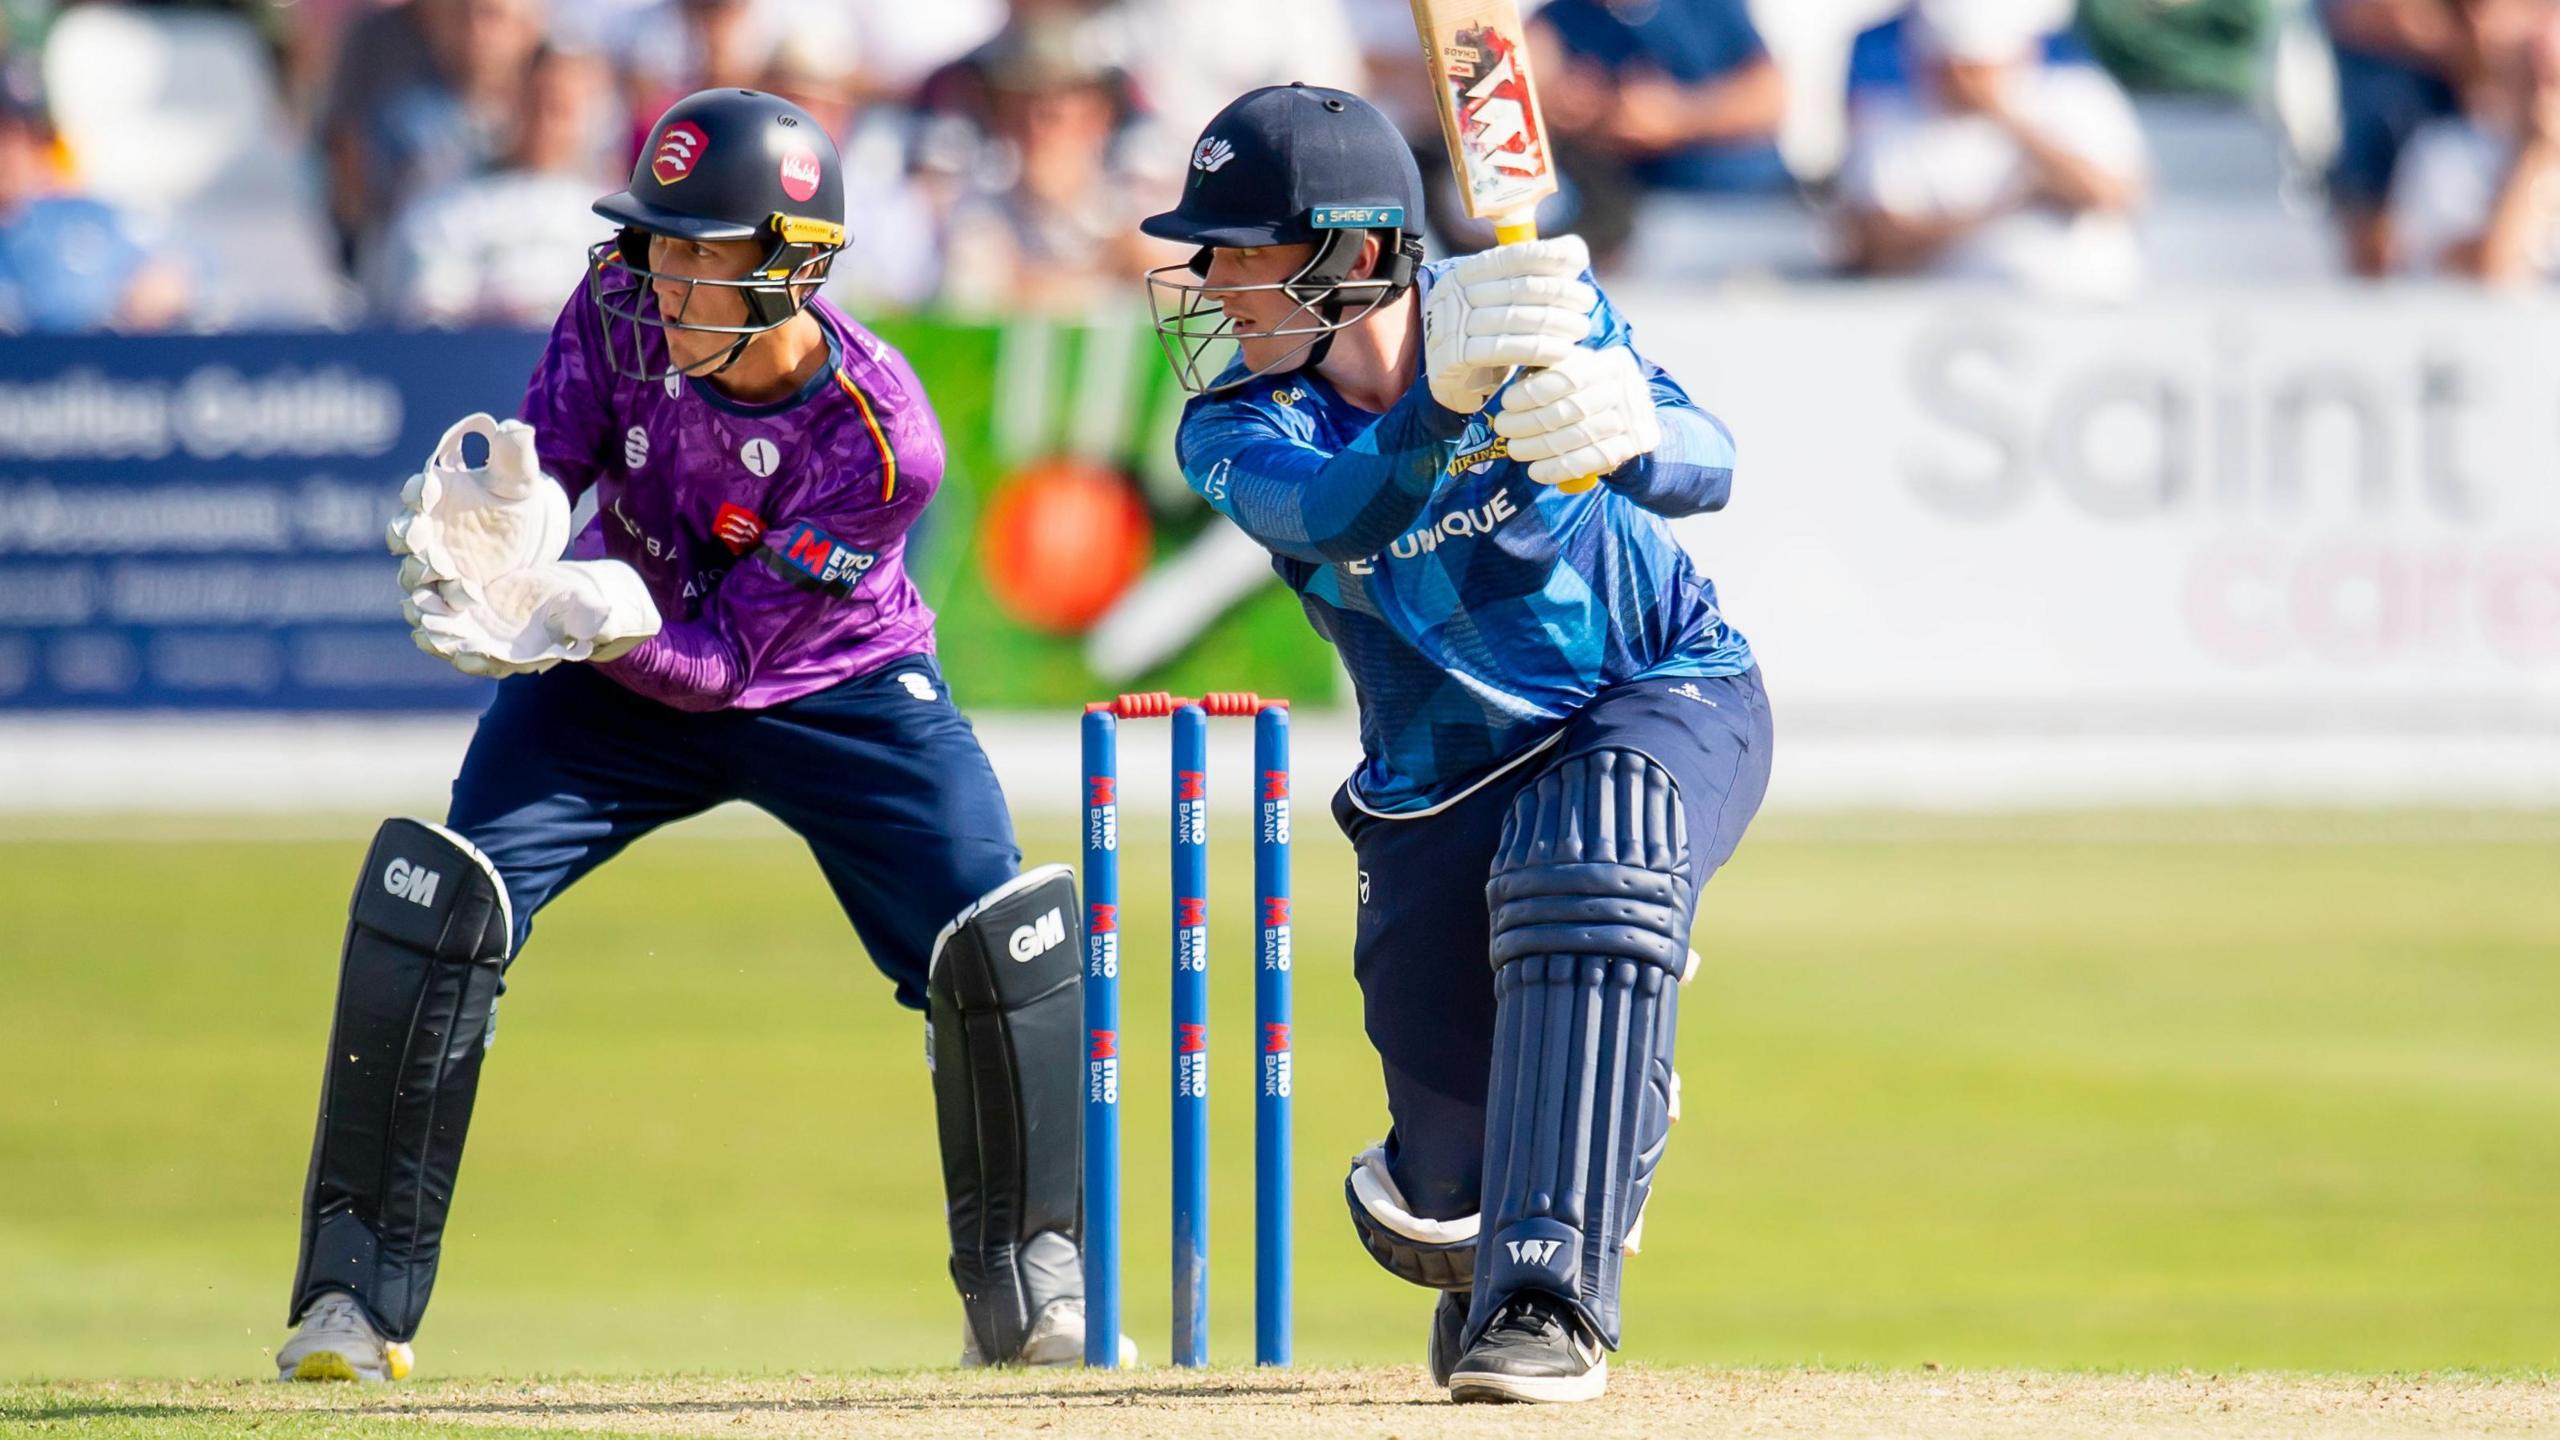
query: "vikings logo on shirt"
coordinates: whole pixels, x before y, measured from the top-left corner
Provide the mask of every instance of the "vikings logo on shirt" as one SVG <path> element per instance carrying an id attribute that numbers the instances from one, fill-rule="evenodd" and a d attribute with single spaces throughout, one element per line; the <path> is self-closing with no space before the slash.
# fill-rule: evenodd
<path id="1" fill-rule="evenodd" d="M 783 532 L 760 553 L 766 564 L 793 584 L 806 589 L 814 589 L 841 596 L 850 595 L 863 576 L 878 562 L 877 553 L 853 548 L 804 521 Z"/>
<path id="2" fill-rule="evenodd" d="M 1447 464 L 1446 473 L 1451 476 L 1464 472 L 1483 474 L 1496 461 L 1508 457 L 1508 441 L 1494 435 L 1488 422 L 1480 415 L 1471 420 L 1461 439 L 1457 452 Z"/>

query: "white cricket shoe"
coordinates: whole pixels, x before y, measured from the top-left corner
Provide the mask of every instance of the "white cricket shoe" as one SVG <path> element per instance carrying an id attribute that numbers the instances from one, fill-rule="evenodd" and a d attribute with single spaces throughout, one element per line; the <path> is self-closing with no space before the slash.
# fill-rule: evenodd
<path id="1" fill-rule="evenodd" d="M 276 1355 L 280 1381 L 351 1381 L 384 1382 L 404 1379 L 411 1373 L 415 1359 L 409 1343 L 389 1341 L 377 1330 L 359 1303 L 346 1292 L 328 1292 L 313 1304 L 292 1337 Z"/>
<path id="2" fill-rule="evenodd" d="M 1055 1301 L 1041 1313 L 1027 1336 L 1019 1356 L 1010 1363 L 1034 1367 L 1073 1367 L 1083 1363 L 1086 1331 L 1083 1303 L 1079 1298 Z M 964 1345 L 959 1364 L 964 1368 L 982 1368 L 990 1365 L 964 1319 Z M 1134 1340 L 1121 1335 L 1119 1363 L 1124 1368 L 1136 1365 L 1138 1352 Z"/>

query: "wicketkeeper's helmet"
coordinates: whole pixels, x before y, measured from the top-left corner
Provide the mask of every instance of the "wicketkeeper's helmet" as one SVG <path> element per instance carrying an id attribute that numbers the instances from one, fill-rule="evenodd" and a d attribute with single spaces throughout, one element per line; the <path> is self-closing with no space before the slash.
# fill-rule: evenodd
<path id="1" fill-rule="evenodd" d="M 700 90 L 674 104 L 656 121 L 627 188 L 594 202 L 594 211 L 622 227 L 618 237 L 590 250 L 589 296 L 608 318 L 608 360 L 619 374 L 648 381 L 679 372 L 670 356 L 652 364 L 642 340 L 652 328 L 736 335 L 712 374 L 734 362 L 752 337 L 778 327 L 796 315 L 847 241 L 842 166 L 834 140 L 816 120 L 786 99 L 749 89 Z M 744 276 L 728 280 L 662 276 L 648 267 L 651 235 L 702 241 L 757 240 L 763 256 Z M 735 288 L 746 302 L 747 323 L 721 326 L 688 321 L 684 313 L 699 287 Z M 672 318 L 661 312 L 652 285 L 664 277 L 687 286 L 684 304 Z M 613 341 L 613 319 L 629 322 L 629 353 Z"/>

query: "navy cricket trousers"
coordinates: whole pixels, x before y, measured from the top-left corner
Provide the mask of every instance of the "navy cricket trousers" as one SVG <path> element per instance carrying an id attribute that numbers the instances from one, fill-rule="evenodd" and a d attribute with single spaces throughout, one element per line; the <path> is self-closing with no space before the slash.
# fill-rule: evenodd
<path id="1" fill-rule="evenodd" d="M 1363 998 L 1366 1031 L 1381 1059 L 1392 1128 L 1385 1146 L 1391 1173 L 1414 1215 L 1453 1220 L 1478 1212 L 1496 1002 L 1486 886 L 1514 797 L 1536 777 L 1568 757 L 1614 748 L 1639 750 L 1673 773 L 1687 821 L 1693 890 L 1703 898 L 1709 877 L 1733 854 L 1769 783 L 1773 731 L 1767 698 L 1757 669 L 1733 677 L 1647 680 L 1614 686 L 1565 723 L 1557 738 L 1432 812 L 1396 818 L 1362 811 L 1344 786 L 1333 801 L 1334 816 L 1354 845 L 1360 877 L 1353 967 Z"/>
<path id="2" fill-rule="evenodd" d="M 505 679 L 479 724 L 454 787 L 448 825 L 485 853 L 507 883 L 520 953 L 535 913 L 561 891 L 653 829 L 734 799 L 762 808 L 804 839 L 874 963 L 893 981 L 900 1004 L 923 1009 L 931 944 L 961 909 L 1019 873 L 1020 852 L 1000 786 L 969 723 L 954 705 L 931 657 L 909 657 L 806 697 L 761 710 L 684 712 L 640 696 L 581 664 Z"/>

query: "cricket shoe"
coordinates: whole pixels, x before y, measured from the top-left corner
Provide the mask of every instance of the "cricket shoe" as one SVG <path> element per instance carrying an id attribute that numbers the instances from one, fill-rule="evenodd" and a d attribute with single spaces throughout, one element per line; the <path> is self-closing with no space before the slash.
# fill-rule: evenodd
<path id="1" fill-rule="evenodd" d="M 1460 1358 L 1464 1327 L 1470 1309 L 1471 1291 L 1444 1291 L 1439 1294 L 1433 1313 L 1428 1348 L 1428 1369 L 1434 1387 L 1446 1388 L 1451 1382 L 1452 1373 Z"/>
<path id="2" fill-rule="evenodd" d="M 1563 1301 L 1532 1291 L 1518 1294 L 1498 1309 L 1474 1344 L 1466 1351 L 1450 1378 L 1451 1396 L 1457 1402 L 1577 1402 L 1598 1398 L 1606 1389 L 1606 1356 L 1598 1338 Z"/>
<path id="3" fill-rule="evenodd" d="M 1083 1303 L 1079 1298 L 1054 1301 L 1041 1313 L 1026 1337 L 1019 1354 L 1007 1363 L 1031 1367 L 1063 1367 L 1083 1364 L 1086 1330 Z M 964 1320 L 964 1346 L 959 1363 L 964 1368 L 984 1368 L 991 1363 L 984 1355 L 973 1332 Z M 1120 1367 L 1135 1366 L 1138 1352 L 1133 1338 L 1120 1336 Z"/>
<path id="4" fill-rule="evenodd" d="M 403 1380 L 412 1372 L 414 1357 L 410 1344 L 386 1340 L 351 1294 L 332 1291 L 321 1296 L 306 1313 L 298 1329 L 276 1356 L 280 1381 L 352 1381 L 381 1382 Z"/>

